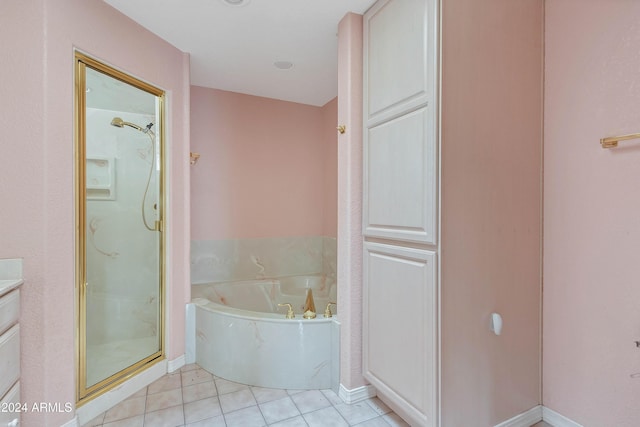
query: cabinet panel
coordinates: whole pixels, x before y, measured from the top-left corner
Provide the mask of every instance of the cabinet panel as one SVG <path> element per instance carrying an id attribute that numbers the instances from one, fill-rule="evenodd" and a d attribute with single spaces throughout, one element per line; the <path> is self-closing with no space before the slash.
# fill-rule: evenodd
<path id="1" fill-rule="evenodd" d="M 16 289 L 1 297 L 0 298 L 0 335 L 12 325 L 18 321 L 20 310 L 20 291 Z"/>
<path id="2" fill-rule="evenodd" d="M 434 244 L 436 243 L 436 172 L 437 158 L 435 140 L 432 136 L 433 130 L 433 114 L 430 108 L 425 107 L 374 127 L 367 130 L 364 143 L 363 232 L 366 236 Z"/>
<path id="3" fill-rule="evenodd" d="M 364 345 L 363 352 L 365 376 L 393 405 L 394 410 L 406 419 L 418 425 L 435 426 L 436 409 L 437 365 L 437 309 L 436 254 L 430 251 L 366 242 L 364 252 Z"/>
<path id="4" fill-rule="evenodd" d="M 20 426 L 20 413 L 24 408 L 20 398 L 20 382 L 16 382 L 15 384 L 0 401 L 0 426 Z"/>
<path id="5" fill-rule="evenodd" d="M 430 32 L 431 28 L 425 24 L 428 11 L 425 0 L 390 0 L 377 2 L 365 15 L 364 26 L 364 43 L 365 65 L 364 69 L 365 91 L 365 120 L 371 121 L 392 115 L 396 112 L 414 108 L 433 99 L 433 92 L 429 84 L 429 71 L 431 63 L 428 45 L 431 41 Z"/>
<path id="6" fill-rule="evenodd" d="M 19 378 L 20 372 L 20 340 L 19 325 L 16 324 L 0 337 L 0 397 L 4 395 Z"/>

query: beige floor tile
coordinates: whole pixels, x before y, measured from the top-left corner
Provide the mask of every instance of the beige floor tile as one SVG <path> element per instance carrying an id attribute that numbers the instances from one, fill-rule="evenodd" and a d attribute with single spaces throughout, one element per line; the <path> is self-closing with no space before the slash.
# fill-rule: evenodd
<path id="1" fill-rule="evenodd" d="M 285 390 L 279 389 L 273 389 L 258 387 L 250 387 L 258 403 L 264 403 L 275 400 L 281 399 L 290 395 Z"/>
<path id="2" fill-rule="evenodd" d="M 183 405 L 179 405 L 173 407 L 151 412 L 145 414 L 144 427 L 170 427 L 183 426 L 185 422 L 184 418 Z"/>
<path id="3" fill-rule="evenodd" d="M 248 407 L 258 405 L 251 391 L 247 387 L 247 389 L 235 392 L 225 394 L 218 396 L 222 410 L 224 414 Z"/>
<path id="4" fill-rule="evenodd" d="M 342 403 L 334 406 L 335 408 L 350 425 L 355 425 L 379 416 L 379 414 L 375 412 L 373 408 L 364 401 L 351 404 Z"/>
<path id="5" fill-rule="evenodd" d="M 143 414 L 138 416 L 129 418 L 103 424 L 104 427 L 144 427 L 144 418 Z"/>
<path id="6" fill-rule="evenodd" d="M 143 387 L 143 388 L 129 397 L 129 398 L 142 397 L 147 395 L 147 388 L 149 387 Z"/>
<path id="7" fill-rule="evenodd" d="M 219 403 L 217 397 L 212 397 L 188 403 L 184 405 L 185 423 L 191 423 L 215 417 L 221 415 L 222 411 Z"/>
<path id="8" fill-rule="evenodd" d="M 200 369 L 200 367 L 196 364 L 190 364 L 183 366 L 180 370 L 180 372 L 185 372 L 193 370 Z"/>
<path id="9" fill-rule="evenodd" d="M 266 422 L 269 424 L 275 423 L 301 415 L 296 406 L 289 396 L 281 399 L 268 402 L 258 405 Z"/>
<path id="10" fill-rule="evenodd" d="M 220 378 L 215 378 L 215 384 L 217 389 L 218 395 L 221 395 L 242 390 L 249 389 L 249 386 L 242 384 L 230 381 Z"/>
<path id="11" fill-rule="evenodd" d="M 147 394 L 153 394 L 170 390 L 178 389 L 182 387 L 180 373 L 173 373 L 164 376 L 158 380 L 148 386 L 147 390 Z"/>
<path id="12" fill-rule="evenodd" d="M 389 424 L 381 417 L 383 416 L 378 416 L 378 417 L 368 420 L 362 423 L 356 425 L 356 427 L 389 427 Z"/>
<path id="13" fill-rule="evenodd" d="M 189 386 L 183 387 L 182 391 L 184 403 L 192 402 L 194 401 L 212 397 L 217 395 L 216 388 L 213 381 L 208 381 L 196 384 Z"/>
<path id="14" fill-rule="evenodd" d="M 209 381 L 213 379 L 213 375 L 203 369 L 199 368 L 198 369 L 192 370 L 187 371 L 180 374 L 182 378 L 182 385 L 183 387 Z"/>
<path id="15" fill-rule="evenodd" d="M 317 390 L 310 390 L 302 392 L 290 396 L 302 414 L 314 411 L 331 406 L 331 404 L 322 393 L 321 391 Z"/>
<path id="16" fill-rule="evenodd" d="M 260 411 L 257 406 L 253 406 L 248 408 L 242 409 L 225 415 L 225 419 L 228 427 L 261 427 L 267 425 Z"/>
<path id="17" fill-rule="evenodd" d="M 170 390 L 148 395 L 146 403 L 146 408 L 145 412 L 151 412 L 172 407 L 183 404 L 182 395 L 182 388 L 177 388 L 179 389 Z"/>
<path id="18" fill-rule="evenodd" d="M 183 367 L 177 372 L 165 376 L 134 394 L 113 408 L 81 427 L 258 427 L 262 426 L 277 427 L 353 426 L 368 427 L 409 426 L 404 421 L 379 399 L 375 398 L 349 405 L 343 403 L 339 396 L 331 390 L 283 390 L 244 385 L 216 377 L 194 364 Z M 531 427 L 554 427 L 542 422 Z"/>
<path id="19" fill-rule="evenodd" d="M 145 410 L 145 397 L 136 397 L 127 399 L 106 412 L 104 422 L 104 424 L 133 417 L 144 414 Z"/>
<path id="20" fill-rule="evenodd" d="M 226 427 L 226 423 L 223 414 L 215 417 L 187 424 L 185 427 Z"/>
<path id="21" fill-rule="evenodd" d="M 335 408 L 331 407 L 326 408 L 304 414 L 303 416 L 309 426 L 310 427 L 324 427 L 328 426 L 337 427 L 348 427 L 349 425 L 342 417 Z"/>
<path id="22" fill-rule="evenodd" d="M 298 416 L 293 418 L 269 425 L 271 427 L 308 427 L 308 425 L 302 416 Z M 389 426 L 384 426 L 387 427 Z"/>

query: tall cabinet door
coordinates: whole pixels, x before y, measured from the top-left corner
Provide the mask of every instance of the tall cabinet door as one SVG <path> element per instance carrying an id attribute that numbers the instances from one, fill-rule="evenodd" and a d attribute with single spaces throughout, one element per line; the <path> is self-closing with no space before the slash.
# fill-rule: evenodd
<path id="1" fill-rule="evenodd" d="M 436 0 L 380 0 L 364 15 L 364 141 L 363 224 L 365 236 L 384 238 L 435 245 L 437 240 L 436 117 L 437 92 L 436 75 Z"/>
<path id="2" fill-rule="evenodd" d="M 438 418 L 438 285 L 437 277 L 438 231 L 437 87 L 437 0 L 379 0 L 364 16 L 364 71 L 363 230 L 364 240 L 363 362 L 365 378 L 377 388 L 379 396 L 412 425 L 436 426 Z"/>
<path id="3" fill-rule="evenodd" d="M 363 300 L 363 310 L 365 314 L 364 329 L 363 364 L 365 376 L 377 390 L 379 396 L 413 426 L 436 426 L 437 410 L 437 315 L 436 255 L 433 251 L 369 242 L 365 242 L 365 255 L 363 260 L 364 280 L 367 284 Z"/>

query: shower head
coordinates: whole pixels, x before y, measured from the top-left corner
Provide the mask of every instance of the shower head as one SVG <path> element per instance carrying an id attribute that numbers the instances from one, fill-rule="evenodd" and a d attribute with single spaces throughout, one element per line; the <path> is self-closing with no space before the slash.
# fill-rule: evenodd
<path id="1" fill-rule="evenodd" d="M 117 117 L 116 117 L 111 121 L 111 125 L 117 127 L 121 128 L 124 127 L 124 122 L 121 118 Z"/>
<path id="2" fill-rule="evenodd" d="M 146 128 L 143 128 L 135 124 L 128 122 L 123 121 L 123 119 L 119 117 L 115 117 L 111 122 L 111 125 L 116 127 L 123 128 L 125 125 L 133 128 L 144 133 L 150 132 L 149 131 L 150 127 Z"/>

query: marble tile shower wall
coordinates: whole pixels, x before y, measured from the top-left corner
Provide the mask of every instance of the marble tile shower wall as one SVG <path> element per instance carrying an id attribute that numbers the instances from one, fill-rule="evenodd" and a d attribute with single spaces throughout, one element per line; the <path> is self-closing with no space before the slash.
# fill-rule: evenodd
<path id="1" fill-rule="evenodd" d="M 336 270 L 337 245 L 335 238 L 319 236 L 294 237 L 247 239 L 213 240 L 191 240 L 191 280 L 193 284 L 261 279 L 300 275 L 323 274 L 335 280 Z"/>
<path id="2" fill-rule="evenodd" d="M 117 116 L 135 123 L 148 123 L 154 121 L 154 117 L 150 115 L 92 108 L 87 108 L 86 170 L 87 180 L 86 220 L 87 312 L 92 314 L 87 317 L 87 345 L 95 345 L 128 339 L 139 339 L 156 335 L 158 311 L 157 284 L 158 260 L 154 250 L 157 234 L 148 231 L 142 223 L 140 208 L 150 169 L 154 160 L 152 146 L 148 136 L 132 129 L 121 129 L 111 125 L 111 120 Z M 158 197 L 155 173 L 151 180 L 146 201 L 147 219 L 153 223 L 154 202 Z"/>

